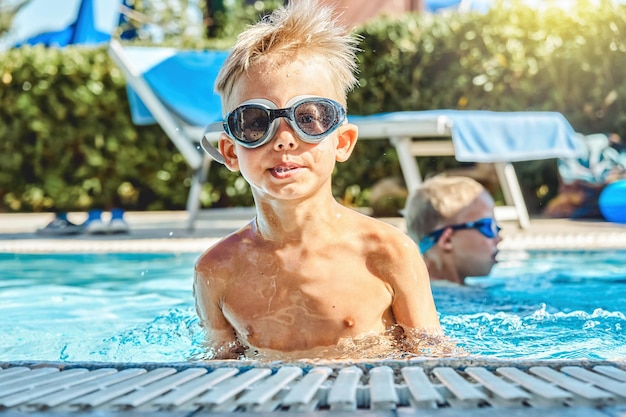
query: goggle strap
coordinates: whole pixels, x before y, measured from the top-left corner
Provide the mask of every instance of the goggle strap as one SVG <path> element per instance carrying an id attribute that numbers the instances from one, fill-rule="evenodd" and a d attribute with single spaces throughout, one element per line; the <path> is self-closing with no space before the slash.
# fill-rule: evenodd
<path id="1" fill-rule="evenodd" d="M 418 245 L 420 252 L 422 255 L 424 254 L 437 243 L 434 238 L 430 236 L 426 236 L 425 238 L 420 241 Z"/>
<path id="2" fill-rule="evenodd" d="M 225 160 L 223 156 L 218 150 L 218 149 L 213 146 L 205 134 L 201 139 L 200 144 L 204 151 L 206 151 L 213 159 L 219 163 L 224 164 L 225 164 Z"/>
<path id="3" fill-rule="evenodd" d="M 488 219 L 480 219 L 476 221 L 459 224 L 445 226 L 432 232 L 423 238 L 419 243 L 420 252 L 423 254 L 437 243 L 444 231 L 448 228 L 455 230 L 475 229 L 481 233 L 485 237 L 492 239 L 496 237 L 501 229 L 497 224 L 494 219 L 486 218 Z"/>

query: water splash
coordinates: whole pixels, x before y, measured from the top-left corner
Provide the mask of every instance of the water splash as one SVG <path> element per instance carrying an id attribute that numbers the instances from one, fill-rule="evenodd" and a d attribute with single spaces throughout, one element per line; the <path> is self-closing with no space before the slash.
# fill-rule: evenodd
<path id="1" fill-rule="evenodd" d="M 491 355 L 503 358 L 553 359 L 558 358 L 583 358 L 606 359 L 619 358 L 620 353 L 616 350 L 616 346 L 623 346 L 624 336 L 622 330 L 626 322 L 626 316 L 622 312 L 596 309 L 591 313 L 579 310 L 568 312 L 556 311 L 550 313 L 550 306 L 541 305 L 538 309 L 524 316 L 503 312 L 495 313 L 480 313 L 442 317 L 442 325 L 449 336 L 458 339 L 460 345 L 474 355 Z"/>

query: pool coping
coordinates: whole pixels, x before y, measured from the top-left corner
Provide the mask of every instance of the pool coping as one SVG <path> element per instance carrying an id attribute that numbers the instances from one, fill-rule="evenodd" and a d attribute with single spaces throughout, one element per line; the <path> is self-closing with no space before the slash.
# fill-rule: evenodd
<path id="1" fill-rule="evenodd" d="M 254 208 L 241 208 L 204 210 L 199 215 L 193 230 L 187 228 L 187 213 L 183 211 L 137 212 L 128 212 L 125 217 L 131 229 L 129 234 L 105 235 L 93 235 L 81 234 L 65 236 L 48 236 L 37 234 L 37 229 L 45 226 L 54 216 L 50 213 L 30 213 L 0 214 L 0 253 L 124 252 L 202 252 L 228 234 L 249 222 L 254 215 Z M 499 245 L 499 250 L 626 250 L 626 225 L 594 220 L 545 219 L 533 218 L 528 229 L 522 229 L 514 222 L 502 222 L 502 241 Z M 404 219 L 400 217 L 379 219 L 406 231 Z M 69 213 L 70 220 L 79 223 L 85 213 Z"/>
<path id="2" fill-rule="evenodd" d="M 191 367 L 202 367 L 210 369 L 216 369 L 224 367 L 232 367 L 246 369 L 257 367 L 263 367 L 275 369 L 285 366 L 294 366 L 306 369 L 318 366 L 326 366 L 338 369 L 353 366 L 366 370 L 373 367 L 382 366 L 388 366 L 394 369 L 410 365 L 416 365 L 428 369 L 444 366 L 462 370 L 467 367 L 478 366 L 491 368 L 506 366 L 513 366 L 519 369 L 525 369 L 535 366 L 549 366 L 560 367 L 574 365 L 589 366 L 610 365 L 619 367 L 626 370 L 626 358 L 612 359 L 601 359 L 581 358 L 559 359 L 497 358 L 478 356 L 465 356 L 463 357 L 412 357 L 404 359 L 354 360 L 274 360 L 244 360 L 240 359 L 224 360 L 198 360 L 167 362 L 118 362 L 96 361 L 53 361 L 31 360 L 0 361 L 0 369 L 10 366 L 44 367 L 46 366 L 67 369 L 78 367 L 83 367 L 88 369 L 106 367 L 120 368 L 139 367 L 150 369 L 167 366 L 179 370 L 187 369 Z"/>

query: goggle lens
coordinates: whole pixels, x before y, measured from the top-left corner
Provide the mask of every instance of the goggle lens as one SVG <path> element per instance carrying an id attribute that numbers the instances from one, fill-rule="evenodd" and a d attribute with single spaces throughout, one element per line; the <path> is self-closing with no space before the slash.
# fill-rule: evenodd
<path id="1" fill-rule="evenodd" d="M 336 110 L 329 102 L 320 101 L 318 102 L 304 102 L 298 105 L 294 109 L 294 114 L 295 122 L 302 131 L 311 136 L 319 136 L 324 135 L 332 129 L 339 120 L 339 116 Z"/>
<path id="2" fill-rule="evenodd" d="M 483 235 L 488 238 L 495 238 L 501 229 L 497 224 L 494 219 L 489 218 L 487 219 L 482 219 L 476 222 L 475 223 L 475 228 Z"/>
<path id="3" fill-rule="evenodd" d="M 247 143 L 253 143 L 263 138 L 264 134 L 268 131 L 269 125 L 269 117 L 268 110 L 262 107 L 255 105 L 245 105 L 234 110 L 228 117 L 227 123 L 231 134 L 239 141 Z"/>

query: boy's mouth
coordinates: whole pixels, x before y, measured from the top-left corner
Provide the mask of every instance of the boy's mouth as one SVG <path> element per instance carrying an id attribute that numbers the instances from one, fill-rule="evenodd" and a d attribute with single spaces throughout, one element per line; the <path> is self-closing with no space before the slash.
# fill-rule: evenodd
<path id="1" fill-rule="evenodd" d="M 291 165 L 280 165 L 271 169 L 271 171 L 274 175 L 281 176 L 282 176 L 290 172 L 299 168 L 299 166 Z"/>

